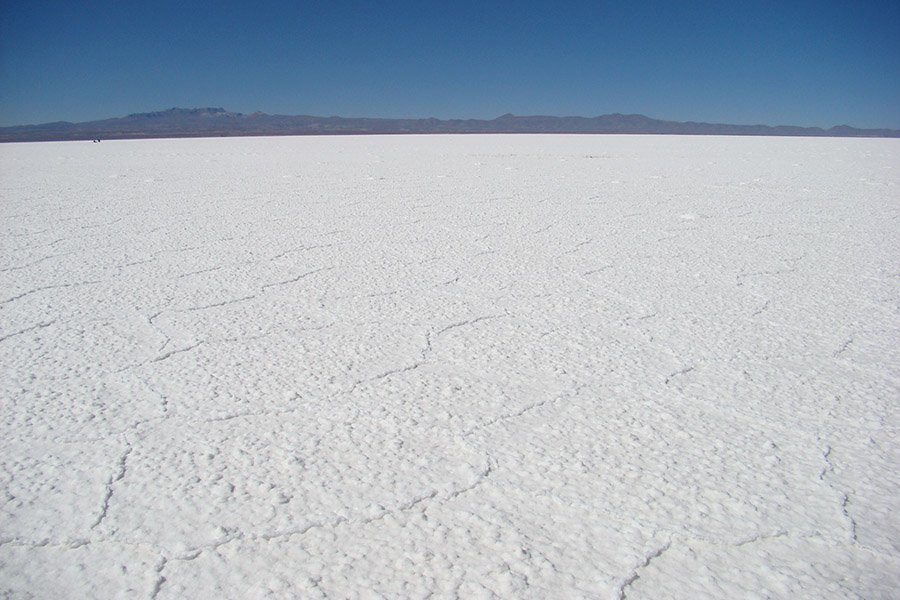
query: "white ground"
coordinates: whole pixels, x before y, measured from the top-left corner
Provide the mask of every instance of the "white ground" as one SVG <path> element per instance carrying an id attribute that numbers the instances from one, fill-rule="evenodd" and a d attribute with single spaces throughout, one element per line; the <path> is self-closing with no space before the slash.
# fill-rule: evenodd
<path id="1" fill-rule="evenodd" d="M 573 136 L 447 136 L 177 140 L 2 145 L 0 281 L 0 594 L 15 598 L 681 598 L 900 598 L 900 418 L 900 140 Z"/>

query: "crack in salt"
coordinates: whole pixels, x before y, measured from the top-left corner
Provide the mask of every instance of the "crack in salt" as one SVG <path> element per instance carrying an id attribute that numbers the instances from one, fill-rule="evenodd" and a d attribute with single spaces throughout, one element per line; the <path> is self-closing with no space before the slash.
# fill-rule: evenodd
<path id="1" fill-rule="evenodd" d="M 38 323 L 38 324 L 20 330 L 0 337 L 0 342 L 2 342 L 9 339 L 29 332 L 48 327 L 54 324 L 57 320 L 50 320 L 52 321 Z"/>
<path id="2" fill-rule="evenodd" d="M 103 280 L 90 280 L 86 281 L 61 284 L 49 285 L 36 288 L 27 291 L 1 301 L 0 300 L 0 305 L 4 305 L 14 301 L 42 291 L 54 289 L 59 289 L 97 284 L 103 282 Z"/>
<path id="3" fill-rule="evenodd" d="M 307 277 L 317 273 L 333 269 L 335 267 L 321 267 L 321 268 L 306 272 L 287 280 L 264 284 L 259 288 L 264 291 L 265 290 L 272 287 L 287 285 L 297 282 Z"/>
<path id="4" fill-rule="evenodd" d="M 168 559 L 163 556 L 155 567 L 156 579 L 150 593 L 150 600 L 155 600 L 158 596 L 164 584 L 167 580 L 162 574 L 168 563 Z"/>
<path id="5" fill-rule="evenodd" d="M 670 374 L 665 378 L 665 384 L 668 385 L 673 378 L 686 374 L 694 370 L 694 366 L 691 366 L 681 369 Z"/>
<path id="6" fill-rule="evenodd" d="M 842 343 L 842 344 L 833 354 L 834 357 L 838 357 L 842 354 L 848 349 L 850 345 L 854 343 L 854 337 L 852 336 Z"/>
<path id="7" fill-rule="evenodd" d="M 105 496 L 102 502 L 100 512 L 97 518 L 90 528 L 94 529 L 100 525 L 105 519 L 108 513 L 110 502 L 114 492 L 114 485 L 123 479 L 126 473 L 127 468 L 126 463 L 128 457 L 132 451 L 132 447 L 129 445 L 117 463 L 117 469 L 115 473 L 111 475 L 106 485 L 106 489 Z"/>
<path id="8" fill-rule="evenodd" d="M 615 597 L 618 600 L 625 600 L 627 594 L 627 590 L 633 583 L 639 579 L 641 571 L 649 566 L 653 560 L 660 557 L 672 546 L 672 540 L 667 541 L 644 555 L 642 559 L 622 581 L 619 585 Z"/>
<path id="9" fill-rule="evenodd" d="M 848 542 L 853 545 L 858 545 L 857 530 L 857 525 L 855 520 L 849 512 L 850 499 L 848 493 L 839 489 L 827 479 L 836 471 L 834 465 L 831 460 L 832 446 L 827 444 L 822 456 L 825 464 L 820 473 L 818 479 L 839 495 L 840 504 L 840 512 L 846 521 L 848 530 Z"/>

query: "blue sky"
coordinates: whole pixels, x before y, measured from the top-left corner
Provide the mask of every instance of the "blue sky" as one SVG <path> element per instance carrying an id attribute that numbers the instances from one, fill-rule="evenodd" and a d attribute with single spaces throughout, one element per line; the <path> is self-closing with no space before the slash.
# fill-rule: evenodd
<path id="1" fill-rule="evenodd" d="M 641 113 L 657 118 L 716 122 L 900 128 L 900 4 L 897 0 L 838 2 L 727 2 L 469 2 L 227 2 L 31 1 L 5 0 L 0 4 L 0 125 L 95 119 L 173 107 L 221 106 L 239 112 L 387 117 L 492 118 L 504 113 L 594 116 L 612 112 Z"/>

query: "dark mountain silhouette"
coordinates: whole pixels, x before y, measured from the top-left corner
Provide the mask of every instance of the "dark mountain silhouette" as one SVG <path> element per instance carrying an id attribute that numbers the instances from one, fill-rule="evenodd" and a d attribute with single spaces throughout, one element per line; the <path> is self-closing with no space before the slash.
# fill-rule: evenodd
<path id="1" fill-rule="evenodd" d="M 854 137 L 900 137 L 900 130 L 884 129 L 860 129 L 843 125 L 825 129 L 813 127 L 721 124 L 656 120 L 642 115 L 613 114 L 591 117 L 516 116 L 508 113 L 492 120 L 468 119 L 390 119 L 271 115 L 259 112 L 250 114 L 229 112 L 221 108 L 174 108 L 162 111 L 132 114 L 125 117 L 78 123 L 61 122 L 0 128 L 0 142 L 190 137 L 297 135 L 471 133 L 562 133 L 585 134 L 652 134 Z"/>

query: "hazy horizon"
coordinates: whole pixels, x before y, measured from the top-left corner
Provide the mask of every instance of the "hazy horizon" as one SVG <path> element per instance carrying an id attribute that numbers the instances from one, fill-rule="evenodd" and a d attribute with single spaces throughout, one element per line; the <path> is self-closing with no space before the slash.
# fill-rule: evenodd
<path id="1" fill-rule="evenodd" d="M 702 119 L 687 119 L 683 120 L 621 110 L 599 114 L 559 114 L 539 113 L 524 114 L 508 112 L 484 117 L 465 115 L 442 117 L 429 114 L 422 116 L 388 116 L 361 114 L 324 114 L 274 112 L 263 110 L 234 110 L 226 106 L 213 104 L 206 106 L 174 106 L 129 112 L 76 121 L 65 119 L 56 119 L 39 122 L 3 124 L 0 127 L 24 127 L 66 122 L 76 124 L 155 113 L 161 113 L 174 110 L 190 110 L 221 109 L 228 113 L 247 115 L 262 114 L 273 116 L 307 116 L 319 118 L 372 119 L 394 119 L 415 120 L 436 119 L 444 121 L 461 120 L 479 120 L 490 121 L 509 115 L 517 117 L 580 118 L 590 119 L 612 115 L 639 116 L 660 121 L 684 123 L 691 122 L 720 125 L 779 127 L 783 126 L 827 129 L 844 126 L 860 129 L 883 129 L 896 130 L 900 127 L 867 127 L 848 122 L 803 125 L 785 122 L 763 122 L 741 121 L 727 122 Z"/>

